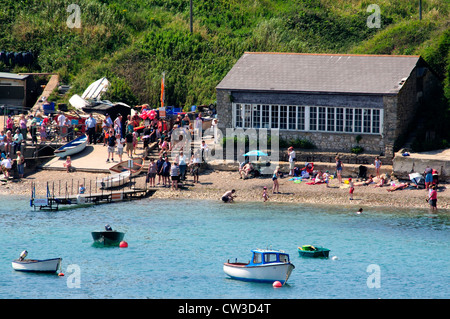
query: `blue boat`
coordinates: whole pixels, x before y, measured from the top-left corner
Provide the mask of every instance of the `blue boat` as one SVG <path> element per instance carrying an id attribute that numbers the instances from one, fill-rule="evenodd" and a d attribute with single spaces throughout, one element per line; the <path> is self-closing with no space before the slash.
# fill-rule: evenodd
<path id="1" fill-rule="evenodd" d="M 264 282 L 271 283 L 278 281 L 282 284 L 285 284 L 290 276 L 292 271 L 295 267 L 290 261 L 288 254 L 280 250 L 268 250 L 256 249 L 252 251 L 252 257 L 251 261 L 247 263 L 233 262 L 229 262 L 224 263 L 223 268 L 224 272 L 231 278 L 246 281 Z"/>
<path id="2" fill-rule="evenodd" d="M 87 136 L 83 134 L 84 135 L 82 135 L 78 137 L 54 151 L 54 155 L 61 157 L 64 157 L 73 155 L 78 153 L 84 150 L 87 144 Z"/>

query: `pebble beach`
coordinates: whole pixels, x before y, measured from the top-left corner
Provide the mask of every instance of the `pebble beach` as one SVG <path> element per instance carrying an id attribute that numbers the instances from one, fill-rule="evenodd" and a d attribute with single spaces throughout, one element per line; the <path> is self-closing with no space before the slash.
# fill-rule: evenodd
<path id="1" fill-rule="evenodd" d="M 378 187 L 373 185 L 363 186 L 355 186 L 354 199 L 349 201 L 348 189 L 344 183 L 340 185 L 336 178 L 331 181 L 328 188 L 325 184 L 309 185 L 304 181 L 295 183 L 289 176 L 279 179 L 280 189 L 280 194 L 272 194 L 272 181 L 270 177 L 264 177 L 245 179 L 240 179 L 238 172 L 211 170 L 204 170 L 199 177 L 199 183 L 193 183 L 192 175 L 188 175 L 184 187 L 178 190 L 172 190 L 168 187 L 156 186 L 157 191 L 150 198 L 166 199 L 220 200 L 222 195 L 228 190 L 235 189 L 237 197 L 234 203 L 245 202 L 262 202 L 263 186 L 267 187 L 269 196 L 267 203 L 277 202 L 282 203 L 306 203 L 310 204 L 347 206 L 354 207 L 355 211 L 360 207 L 366 208 L 375 207 L 392 207 L 418 209 L 425 209 L 430 208 L 426 200 L 428 192 L 424 189 L 412 187 L 388 193 L 389 185 Z M 71 189 L 76 188 L 79 183 L 85 183 L 88 192 L 90 183 L 95 186 L 95 180 L 102 178 L 105 174 L 79 172 L 68 173 L 64 171 L 44 170 L 39 170 L 19 181 L 2 183 L 0 190 L 1 196 L 13 195 L 30 197 L 33 182 L 36 186 L 36 194 L 45 194 L 47 182 L 61 188 L 64 193 L 65 188 Z M 438 190 L 438 212 L 450 211 L 450 194 L 447 184 L 440 184 Z M 136 186 L 145 186 L 145 173 L 136 179 Z"/>

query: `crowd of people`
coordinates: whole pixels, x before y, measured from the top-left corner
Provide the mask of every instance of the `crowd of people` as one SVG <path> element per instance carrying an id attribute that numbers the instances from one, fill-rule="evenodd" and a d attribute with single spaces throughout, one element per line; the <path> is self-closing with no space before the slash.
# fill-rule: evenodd
<path id="1" fill-rule="evenodd" d="M 306 163 L 303 168 L 296 166 L 296 154 L 293 147 L 288 147 L 287 154 L 290 180 L 298 181 L 303 180 L 309 185 L 325 184 L 327 188 L 330 187 L 331 180 L 336 179 L 340 188 L 348 189 L 349 199 L 351 202 L 354 198 L 355 188 L 361 186 L 386 187 L 388 192 L 390 192 L 412 188 L 419 189 L 419 182 L 401 182 L 394 177 L 393 173 L 390 177 L 385 173 L 381 173 L 382 162 L 378 156 L 376 156 L 373 163 L 374 173 L 367 177 L 359 178 L 357 182 L 351 178 L 343 179 L 342 174 L 344 166 L 342 159 L 338 156 L 335 157 L 335 173 L 331 174 L 329 170 L 322 171 L 314 169 L 314 163 Z M 435 210 L 437 205 L 438 173 L 437 170 L 427 167 L 423 173 L 424 179 L 424 187 L 428 192 L 426 200 L 430 205 L 431 209 Z M 246 159 L 239 167 L 239 174 L 241 179 L 246 179 L 250 177 L 255 169 L 254 165 Z M 280 187 L 279 180 L 283 175 L 278 165 L 272 175 L 272 194 L 280 194 Z M 268 201 L 267 187 L 264 185 L 262 196 L 264 202 Z"/>

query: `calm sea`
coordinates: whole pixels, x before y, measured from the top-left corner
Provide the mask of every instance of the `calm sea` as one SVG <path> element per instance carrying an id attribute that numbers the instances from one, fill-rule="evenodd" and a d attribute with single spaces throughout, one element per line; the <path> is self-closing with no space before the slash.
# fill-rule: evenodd
<path id="1" fill-rule="evenodd" d="M 448 213 L 431 214 L 425 210 L 367 209 L 359 216 L 354 208 L 267 203 L 245 203 L 223 204 L 218 201 L 197 201 L 148 199 L 139 201 L 60 210 L 56 212 L 33 211 L 27 198 L 13 197 L 1 197 L 0 203 L 0 298 L 39 299 L 55 298 L 68 299 L 103 298 L 226 299 L 292 299 L 317 298 L 338 299 L 357 298 L 370 299 L 449 298 L 450 240 Z M 270 284 L 250 283 L 230 279 L 223 273 L 222 264 L 228 260 L 248 261 L 253 248 L 273 248 L 287 251 L 296 267 L 286 286 L 275 290 Z M 28 258 L 40 259 L 62 257 L 62 270 L 64 277 L 17 272 L 12 269 L 11 261 L 17 258 L 22 250 L 28 250 Z M 129 248 L 98 248 L 93 245 L 90 231 L 101 230 L 107 223 L 117 230 L 125 232 Z M 306 244 L 320 245 L 331 249 L 330 259 L 306 259 L 298 256 L 297 247 Z"/>

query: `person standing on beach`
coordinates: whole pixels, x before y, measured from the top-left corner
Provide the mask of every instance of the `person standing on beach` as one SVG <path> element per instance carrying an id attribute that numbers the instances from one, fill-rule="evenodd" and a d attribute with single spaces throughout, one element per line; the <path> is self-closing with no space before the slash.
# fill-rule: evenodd
<path id="1" fill-rule="evenodd" d="M 121 137 L 119 133 L 116 134 L 116 135 L 117 153 L 119 157 L 119 162 L 122 162 L 123 151 L 124 147 L 125 140 L 122 138 Z"/>
<path id="2" fill-rule="evenodd" d="M 378 156 L 375 159 L 374 164 L 376 172 L 376 177 L 380 178 L 380 169 L 382 164 L 381 161 Z"/>
<path id="3" fill-rule="evenodd" d="M 118 113 L 116 118 L 113 123 L 114 128 L 115 132 L 120 134 L 122 138 L 124 137 L 124 133 L 122 129 L 122 115 L 119 113 Z"/>
<path id="4" fill-rule="evenodd" d="M 25 161 L 24 157 L 19 150 L 18 152 L 17 150 L 17 155 L 16 159 L 18 175 L 19 175 L 19 179 L 22 179 L 24 175 L 24 165 Z"/>
<path id="5" fill-rule="evenodd" d="M 94 118 L 92 113 L 90 113 L 88 118 L 85 122 L 87 131 L 88 139 L 88 144 L 96 144 L 95 135 L 96 124 L 96 119 Z"/>
<path id="6" fill-rule="evenodd" d="M 343 166 L 342 162 L 338 156 L 337 155 L 335 159 L 336 161 L 336 172 L 338 180 L 341 185 L 342 182 L 342 172 Z"/>
<path id="7" fill-rule="evenodd" d="M 353 184 L 352 178 L 350 178 L 348 179 L 349 183 L 349 188 L 350 186 L 349 190 L 350 200 L 353 200 L 354 186 L 354 182 Z"/>
<path id="8" fill-rule="evenodd" d="M 64 114 L 60 111 L 59 110 L 57 120 L 59 128 L 59 132 L 60 136 L 64 136 L 62 135 L 66 132 L 64 132 L 64 126 L 66 118 Z"/>
<path id="9" fill-rule="evenodd" d="M 172 167 L 171 165 L 170 173 L 172 184 L 171 190 L 177 190 L 178 188 L 178 183 L 180 176 L 180 170 L 177 161 L 174 161 Z"/>
<path id="10" fill-rule="evenodd" d="M 290 168 L 289 176 L 294 176 L 294 172 L 296 156 L 295 152 L 292 146 L 288 148 L 289 162 L 289 170 Z"/>
<path id="11" fill-rule="evenodd" d="M 272 194 L 279 193 L 279 184 L 278 180 L 280 176 L 280 171 L 279 173 L 280 166 L 277 166 L 274 172 L 272 177 L 273 183 L 273 190 Z"/>
<path id="12" fill-rule="evenodd" d="M 425 176 L 425 187 L 428 191 L 429 190 L 431 185 L 433 181 L 432 170 L 428 165 L 424 172 Z"/>
<path id="13" fill-rule="evenodd" d="M 148 166 L 148 171 L 147 175 L 146 182 L 150 184 L 149 186 L 151 187 L 155 187 L 155 178 L 157 171 L 157 166 L 153 158 L 151 158 L 150 161 L 149 168 Z"/>
<path id="14" fill-rule="evenodd" d="M 433 184 L 430 188 L 428 196 L 428 202 L 430 206 L 430 208 L 434 211 L 438 210 L 437 209 L 437 192 L 435 184 L 434 186 Z"/>
<path id="15" fill-rule="evenodd" d="M 164 161 L 162 157 L 162 155 L 160 155 L 159 158 L 156 163 L 156 172 L 158 176 L 158 181 L 157 185 L 160 185 L 162 177 L 162 167 L 164 163 Z"/>
<path id="16" fill-rule="evenodd" d="M 169 180 L 171 169 L 171 164 L 169 161 L 169 157 L 166 157 L 161 169 L 163 180 L 163 186 L 164 188 L 167 184 L 168 188 L 170 186 L 170 182 Z"/>
<path id="17" fill-rule="evenodd" d="M 180 181 L 184 181 L 186 179 L 187 163 L 188 159 L 187 158 L 183 153 L 183 151 L 180 151 L 178 159 L 179 161 L 180 177 Z"/>
<path id="18" fill-rule="evenodd" d="M 108 157 L 106 161 L 108 164 L 111 156 L 111 160 L 114 161 L 114 153 L 116 142 L 116 138 L 114 135 L 113 129 L 109 131 L 108 142 L 108 148 L 107 153 L 108 151 Z"/>
<path id="19" fill-rule="evenodd" d="M 193 177 L 194 180 L 193 183 L 199 183 L 199 172 L 201 160 L 200 149 L 199 151 L 198 149 L 194 151 L 191 157 L 190 166 L 191 166 L 191 170 Z"/>

